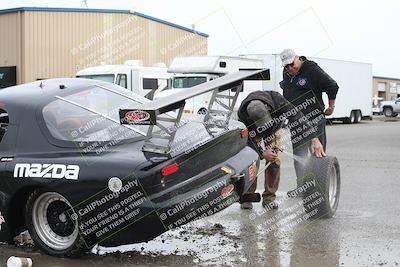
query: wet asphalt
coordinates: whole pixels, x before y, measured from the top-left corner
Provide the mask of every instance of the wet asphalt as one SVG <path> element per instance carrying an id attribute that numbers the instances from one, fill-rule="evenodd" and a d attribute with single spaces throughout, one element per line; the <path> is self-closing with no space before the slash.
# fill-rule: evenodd
<path id="1" fill-rule="evenodd" d="M 339 206 L 336 214 L 332 219 L 290 221 L 291 217 L 295 212 L 302 219 L 300 198 L 284 199 L 286 191 L 295 188 L 293 161 L 287 153 L 282 154 L 282 174 L 278 197 L 282 202 L 278 210 L 265 212 L 258 202 L 251 211 L 240 210 L 237 203 L 220 213 L 166 233 L 150 242 L 113 248 L 97 248 L 96 253 L 101 255 L 89 254 L 79 259 L 63 259 L 46 256 L 31 246 L 18 247 L 0 244 L 0 264 L 4 267 L 7 258 L 11 256 L 25 256 L 33 259 L 34 266 L 52 267 L 133 266 L 320 266 L 400 266 L 400 120 L 375 117 L 373 121 L 363 121 L 359 124 L 349 125 L 338 123 L 327 127 L 328 145 L 328 154 L 336 156 L 340 162 L 342 186 Z M 261 193 L 263 180 L 261 176 L 257 187 Z"/>

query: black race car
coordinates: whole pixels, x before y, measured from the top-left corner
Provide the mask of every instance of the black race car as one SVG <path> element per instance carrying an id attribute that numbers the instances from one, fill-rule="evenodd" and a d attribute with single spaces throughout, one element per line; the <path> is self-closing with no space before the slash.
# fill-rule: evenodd
<path id="1" fill-rule="evenodd" d="M 116 85 L 98 81 L 81 79 L 55 79 L 35 82 L 0 90 L 0 242 L 11 243 L 15 235 L 27 229 L 38 247 L 46 253 L 58 256 L 78 256 L 98 244 L 108 246 L 147 241 L 164 232 L 198 218 L 211 215 L 240 200 L 257 174 L 258 154 L 246 145 L 248 133 L 243 124 L 229 119 L 244 79 L 269 79 L 269 70 L 244 70 L 197 86 L 168 98 L 150 101 Z M 181 117 L 186 98 L 213 91 L 208 114 Z"/>

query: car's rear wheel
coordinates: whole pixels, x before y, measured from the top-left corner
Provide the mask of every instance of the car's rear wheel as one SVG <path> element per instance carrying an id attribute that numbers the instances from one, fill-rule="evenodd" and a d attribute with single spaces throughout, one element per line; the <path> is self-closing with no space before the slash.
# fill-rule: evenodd
<path id="1" fill-rule="evenodd" d="M 67 199 L 59 193 L 49 191 L 42 189 L 38 189 L 31 194 L 27 202 L 25 212 L 25 218 L 29 232 L 36 245 L 45 253 L 55 256 L 59 256 L 76 257 L 88 250 L 83 239 L 80 237 L 77 219 L 72 219 L 73 210 L 71 205 Z"/>
<path id="2" fill-rule="evenodd" d="M 308 188 L 303 196 L 304 209 L 311 219 L 324 218 L 331 218 L 335 213 L 338 206 L 340 194 L 340 169 L 338 161 L 336 157 L 326 156 L 328 157 L 320 158 L 312 157 L 308 163 L 307 170 L 307 181 L 310 182 Z"/>

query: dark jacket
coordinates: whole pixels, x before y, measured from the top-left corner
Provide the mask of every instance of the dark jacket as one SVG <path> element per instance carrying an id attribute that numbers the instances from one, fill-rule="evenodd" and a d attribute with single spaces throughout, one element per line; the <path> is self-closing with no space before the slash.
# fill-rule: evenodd
<path id="1" fill-rule="evenodd" d="M 302 111 L 307 118 L 313 125 L 317 127 L 317 134 L 318 135 L 325 148 L 326 145 L 325 132 L 325 117 L 324 113 L 325 107 L 322 96 L 323 91 L 327 94 L 328 99 L 335 99 L 339 88 L 336 82 L 316 63 L 307 59 L 306 57 L 302 56 L 300 58 L 303 62 L 298 74 L 293 77 L 284 70 L 283 75 L 283 79 L 280 83 L 280 86 L 283 90 L 283 96 L 295 106 L 311 103 L 310 99 L 315 101 L 304 109 Z"/>
<path id="2" fill-rule="evenodd" d="M 280 83 L 280 86 L 283 90 L 283 96 L 295 106 L 299 105 L 307 99 L 315 96 L 317 103 L 309 106 L 302 112 L 307 115 L 317 109 L 323 113 L 325 109 L 325 106 L 323 102 L 322 93 L 325 92 L 329 99 L 335 99 L 339 88 L 336 82 L 316 63 L 307 59 L 306 57 L 302 56 L 300 58 L 303 62 L 302 66 L 298 74 L 293 77 L 284 70 L 283 75 L 283 79 Z"/>
<path id="3" fill-rule="evenodd" d="M 256 146 L 255 137 L 265 138 L 274 133 L 282 127 L 287 118 L 288 122 L 289 120 L 288 127 L 291 133 L 291 139 L 296 141 L 293 146 L 301 145 L 313 138 L 317 136 L 315 132 L 316 132 L 311 123 L 306 119 L 301 111 L 297 109 L 279 93 L 272 91 L 256 91 L 249 94 L 242 102 L 239 108 L 238 113 L 239 120 L 245 124 L 248 129 L 250 134 L 249 145 L 258 152 L 261 153 L 260 149 Z M 272 122 L 264 127 L 257 127 L 254 121 L 249 118 L 247 111 L 248 104 L 254 100 L 259 100 L 268 106 L 273 120 Z M 302 136 L 306 132 L 310 132 L 304 139 Z M 292 125 L 296 124 L 296 126 Z"/>

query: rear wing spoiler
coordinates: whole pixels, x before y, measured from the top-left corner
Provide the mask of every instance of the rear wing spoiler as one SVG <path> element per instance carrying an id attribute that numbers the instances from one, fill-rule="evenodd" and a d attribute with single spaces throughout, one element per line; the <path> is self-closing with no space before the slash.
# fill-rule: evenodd
<path id="1" fill-rule="evenodd" d="M 145 145 L 142 150 L 162 154 L 168 154 L 170 150 L 175 134 L 177 127 L 179 127 L 181 118 L 186 100 L 206 93 L 213 92 L 209 102 L 208 111 L 204 119 L 204 124 L 211 135 L 215 135 L 220 129 L 226 129 L 227 127 L 239 94 L 243 86 L 243 80 L 270 80 L 270 73 L 269 69 L 242 69 L 237 72 L 226 75 L 212 81 L 188 88 L 169 96 L 151 101 L 143 104 L 137 108 L 133 109 L 119 109 L 120 124 L 139 125 L 150 125 L 146 137 Z M 175 110 L 178 111 L 174 117 L 167 117 L 165 113 Z M 225 91 L 232 89 L 233 95 L 227 95 Z M 169 128 L 167 124 L 174 126 Z"/>

